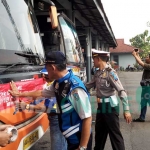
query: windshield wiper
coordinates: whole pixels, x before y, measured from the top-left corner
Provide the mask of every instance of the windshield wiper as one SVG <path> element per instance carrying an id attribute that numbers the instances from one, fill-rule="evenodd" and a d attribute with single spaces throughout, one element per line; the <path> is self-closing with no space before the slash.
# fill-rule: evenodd
<path id="1" fill-rule="evenodd" d="M 4 73 L 4 72 L 13 67 L 19 65 L 32 65 L 34 63 L 25 63 L 17 62 L 19 63 L 12 64 L 8 67 L 5 69 L 1 71 L 0 70 L 0 74 Z M 5 65 L 9 65 L 7 64 L 2 64 Z"/>
<path id="2" fill-rule="evenodd" d="M 21 56 L 29 58 L 31 57 L 35 57 L 39 58 L 40 56 L 39 55 L 31 54 L 21 53 L 17 52 L 14 54 Z"/>

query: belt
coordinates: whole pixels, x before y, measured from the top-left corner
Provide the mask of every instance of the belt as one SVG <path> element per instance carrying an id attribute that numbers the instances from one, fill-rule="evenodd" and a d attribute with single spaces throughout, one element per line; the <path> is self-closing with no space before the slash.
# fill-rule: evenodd
<path id="1" fill-rule="evenodd" d="M 99 103 L 106 102 L 104 103 L 110 102 L 110 96 L 109 98 L 105 98 L 101 99 L 102 98 L 97 98 L 97 102 Z"/>

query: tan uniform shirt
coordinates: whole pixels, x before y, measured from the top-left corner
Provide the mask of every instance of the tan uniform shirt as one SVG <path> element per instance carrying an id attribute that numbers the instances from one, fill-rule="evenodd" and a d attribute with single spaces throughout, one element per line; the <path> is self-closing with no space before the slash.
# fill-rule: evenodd
<path id="1" fill-rule="evenodd" d="M 96 93 L 98 98 L 105 98 L 103 97 L 107 98 L 116 94 L 115 90 L 116 91 L 118 92 L 118 95 L 122 101 L 123 105 L 123 107 L 124 111 L 129 110 L 128 99 L 127 100 L 127 95 L 120 81 L 116 72 L 116 71 L 111 68 L 109 67 L 111 66 L 106 65 L 106 68 L 103 70 L 98 70 L 94 76 L 94 77 L 91 81 L 86 84 L 87 89 L 89 89 L 95 86 L 96 86 Z"/>

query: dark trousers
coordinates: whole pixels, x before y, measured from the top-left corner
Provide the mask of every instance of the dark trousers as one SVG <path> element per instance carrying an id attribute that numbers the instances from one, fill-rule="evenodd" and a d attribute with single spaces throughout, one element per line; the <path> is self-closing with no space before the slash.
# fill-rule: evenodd
<path id="1" fill-rule="evenodd" d="M 145 120 L 145 118 L 147 110 L 147 104 L 143 106 L 141 104 L 141 111 L 140 118 L 144 120 Z"/>
<path id="2" fill-rule="evenodd" d="M 96 116 L 95 133 L 95 145 L 94 150 L 103 150 L 106 142 L 107 136 L 109 134 L 110 139 L 113 150 L 125 150 L 124 141 L 122 135 L 120 131 L 119 120 L 119 107 L 112 107 L 111 108 L 110 103 L 98 103 L 97 115 Z"/>
<path id="3" fill-rule="evenodd" d="M 74 150 L 79 148 L 79 144 L 74 145 L 76 144 L 72 144 L 68 142 L 68 150 Z M 87 150 L 92 150 L 92 133 L 91 133 L 87 147 Z"/>
<path id="4" fill-rule="evenodd" d="M 145 120 L 145 118 L 147 110 L 147 103 L 149 103 L 150 105 L 150 98 L 149 94 L 150 90 L 150 87 L 146 86 L 144 86 L 142 87 L 141 100 L 141 111 L 140 118 L 144 120 Z"/>

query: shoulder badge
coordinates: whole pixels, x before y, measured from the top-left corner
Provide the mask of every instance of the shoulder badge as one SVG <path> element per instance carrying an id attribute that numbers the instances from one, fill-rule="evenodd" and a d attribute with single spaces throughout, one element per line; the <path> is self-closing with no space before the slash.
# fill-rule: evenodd
<path id="1" fill-rule="evenodd" d="M 114 71 L 110 71 L 111 78 L 112 76 L 114 80 L 117 81 L 118 79 L 118 78 Z"/>
<path id="2" fill-rule="evenodd" d="M 72 91 L 72 94 L 76 101 L 80 100 L 79 99 L 78 91 L 76 89 Z"/>
<path id="3" fill-rule="evenodd" d="M 46 86 L 50 86 L 53 82 L 52 80 L 52 82 L 48 82 L 46 85 Z"/>
<path id="4" fill-rule="evenodd" d="M 58 90 L 59 86 L 59 84 L 60 83 L 56 82 L 55 87 L 56 90 Z"/>
<path id="5" fill-rule="evenodd" d="M 106 78 L 107 74 L 105 70 L 102 75 L 103 78 Z"/>

